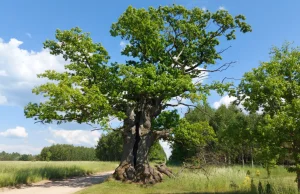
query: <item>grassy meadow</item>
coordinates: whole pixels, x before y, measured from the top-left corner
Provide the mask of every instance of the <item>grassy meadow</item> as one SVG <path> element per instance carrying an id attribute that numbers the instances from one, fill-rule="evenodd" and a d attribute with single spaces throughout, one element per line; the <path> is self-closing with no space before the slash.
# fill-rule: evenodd
<path id="1" fill-rule="evenodd" d="M 114 162 L 83 162 L 79 161 L 49 162 L 43 162 L 39 161 L 33 162 L 11 161 L 0 161 L 0 187 L 11 186 L 15 186 L 21 184 L 28 184 L 42 180 L 61 179 L 69 177 L 86 175 L 98 172 L 110 171 L 116 168 L 118 163 Z"/>
<path id="2" fill-rule="evenodd" d="M 297 193 L 296 183 L 294 182 L 295 178 L 295 174 L 289 173 L 282 167 L 278 167 L 272 170 L 271 177 L 267 179 L 267 174 L 264 168 L 238 167 L 213 167 L 208 170 L 208 176 L 204 176 L 203 171 L 195 170 L 191 171 L 189 170 L 185 170 L 178 174 L 176 178 L 171 178 L 164 177 L 164 181 L 155 185 L 145 186 L 141 185 L 124 183 L 110 179 L 101 184 L 95 185 L 79 192 L 76 194 L 96 194 L 100 193 L 111 194 L 119 193 L 117 194 L 128 193 L 132 194 L 147 193 L 172 193 L 211 194 L 215 193 L 220 194 L 233 194 L 237 193 L 246 194 L 253 194 L 257 193 L 266 194 L 264 193 L 273 194 L 293 194 Z M 181 170 L 176 166 L 173 170 L 175 174 Z M 271 192 L 268 193 L 267 185 L 269 182 Z M 258 186 L 261 181 L 261 187 Z M 262 189 L 262 193 L 258 191 Z M 248 175 L 246 174 L 249 169 Z"/>

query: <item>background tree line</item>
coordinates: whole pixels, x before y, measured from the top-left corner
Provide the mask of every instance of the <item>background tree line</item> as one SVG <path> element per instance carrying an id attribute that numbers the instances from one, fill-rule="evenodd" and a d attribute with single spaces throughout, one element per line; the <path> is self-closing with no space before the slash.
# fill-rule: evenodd
<path id="1" fill-rule="evenodd" d="M 18 152 L 9 153 L 3 152 L 5 151 L 0 152 L 0 161 L 98 161 L 96 160 L 105 161 L 119 161 L 121 157 L 122 151 L 123 140 L 121 137 L 121 133 L 115 132 L 110 132 L 101 136 L 96 147 L 97 148 L 93 148 L 81 146 L 77 146 L 66 144 L 56 144 L 48 147 L 44 147 L 38 155 L 24 154 L 16 153 Z M 149 160 L 159 162 L 166 161 L 166 155 L 161 145 L 157 141 L 151 148 L 149 155 Z"/>
<path id="2" fill-rule="evenodd" d="M 81 146 L 77 146 L 65 144 L 58 144 L 48 147 L 44 147 L 41 152 L 39 157 L 41 161 L 96 161 L 97 159 L 95 153 L 95 149 Z"/>
<path id="3" fill-rule="evenodd" d="M 33 155 L 29 154 L 21 154 L 16 152 L 10 153 L 8 153 L 4 151 L 3 151 L 1 152 L 0 153 L 0 161 L 32 161 L 36 159 L 37 158 Z"/>
<path id="4" fill-rule="evenodd" d="M 261 132 L 261 128 L 267 127 L 267 123 L 263 123 L 263 115 L 255 112 L 250 114 L 243 111 L 234 104 L 228 106 L 222 105 L 218 108 L 214 109 L 207 104 L 203 105 L 199 105 L 184 116 L 174 130 L 172 144 L 171 143 L 172 153 L 168 163 L 177 164 L 181 164 L 192 159 L 197 159 L 201 158 L 202 162 L 207 163 L 232 165 L 236 164 L 245 165 L 252 165 L 257 164 L 265 166 L 268 171 L 276 164 L 289 165 L 295 164 L 291 155 L 287 154 L 283 156 L 278 156 L 273 159 L 270 156 L 274 157 L 269 151 L 262 133 Z M 184 135 L 188 138 L 183 138 Z M 192 133 L 196 134 L 198 135 L 192 135 Z"/>

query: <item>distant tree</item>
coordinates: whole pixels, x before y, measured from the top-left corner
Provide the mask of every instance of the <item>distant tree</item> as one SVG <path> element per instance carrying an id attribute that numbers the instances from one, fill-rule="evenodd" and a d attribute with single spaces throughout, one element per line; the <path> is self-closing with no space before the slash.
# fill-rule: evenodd
<path id="1" fill-rule="evenodd" d="M 19 161 L 31 161 L 35 160 L 35 157 L 33 155 L 29 154 L 22 154 L 19 159 Z"/>
<path id="2" fill-rule="evenodd" d="M 211 122 L 213 117 L 214 117 L 215 111 L 209 104 L 205 104 L 203 105 L 199 104 L 198 106 L 191 111 L 186 114 L 185 115 L 186 120 L 190 122 L 191 123 L 202 121 L 205 122 Z"/>
<path id="3" fill-rule="evenodd" d="M 15 161 L 19 160 L 20 156 L 22 155 L 16 152 L 11 153 L 7 153 L 4 151 L 3 150 L 0 154 L 0 161 Z"/>
<path id="4" fill-rule="evenodd" d="M 44 147 L 41 152 L 39 158 L 43 161 L 92 161 L 97 160 L 95 153 L 95 149 L 93 148 L 89 148 L 81 146 L 76 146 L 64 144 L 58 144 L 48 147 Z"/>
<path id="5" fill-rule="evenodd" d="M 245 74 L 238 88 L 238 92 L 236 94 L 238 101 L 242 103 L 247 110 L 254 113 L 260 109 L 263 110 L 263 121 L 259 127 L 261 140 L 264 144 L 263 145 L 269 149 L 268 154 L 270 159 L 275 158 L 277 154 L 280 155 L 285 155 L 291 152 L 296 165 L 289 168 L 289 170 L 298 174 L 296 179 L 298 186 L 298 190 L 300 193 L 300 107 L 300 48 L 293 48 L 287 43 L 280 48 L 274 47 L 271 51 L 271 58 L 269 62 L 262 62 L 260 66 Z"/>
<path id="6" fill-rule="evenodd" d="M 195 108 L 187 113 L 184 118 L 191 124 L 202 122 L 206 122 L 213 128 L 215 135 L 215 140 L 207 143 L 202 149 L 197 148 L 188 148 L 185 144 L 174 141 L 172 145 L 173 150 L 170 158 L 170 162 L 181 162 L 187 158 L 193 157 L 201 150 L 202 154 L 206 154 L 210 158 L 215 160 L 213 164 L 222 163 L 237 163 L 244 164 L 247 160 L 251 160 L 253 165 L 254 163 L 253 159 L 256 146 L 258 146 L 254 137 L 256 132 L 258 114 L 245 114 L 238 108 L 232 104 L 228 106 L 222 105 L 217 109 L 215 110 L 207 104 L 203 105 L 199 105 Z"/>
<path id="7" fill-rule="evenodd" d="M 167 156 L 163 148 L 159 142 L 160 141 L 156 141 L 155 143 L 154 141 L 153 147 L 152 145 L 149 151 L 149 161 L 158 162 L 166 162 L 167 158 Z"/>
<path id="8" fill-rule="evenodd" d="M 121 133 L 117 131 L 113 131 L 105 135 L 102 135 L 98 142 L 97 146 L 96 147 L 96 154 L 97 158 L 101 161 L 118 161 L 121 159 L 122 153 L 123 140 L 122 135 Z M 166 159 L 166 155 L 162 147 L 159 143 L 157 140 L 151 148 L 149 152 L 149 156 L 148 157 L 150 161 L 165 161 Z"/>
<path id="9" fill-rule="evenodd" d="M 180 163 L 187 159 L 197 155 L 204 147 L 213 141 L 216 141 L 215 136 L 216 138 L 215 133 L 213 129 L 209 124 L 208 122 L 204 121 L 200 122 L 190 123 L 185 119 L 181 119 L 179 125 L 174 129 L 172 133 L 173 135 L 173 140 L 171 145 L 172 149 L 172 154 L 170 158 L 170 162 Z"/>
<path id="10" fill-rule="evenodd" d="M 41 151 L 40 156 L 40 160 L 43 161 L 50 161 L 51 157 L 51 153 L 49 149 L 49 147 L 44 147 Z"/>
<path id="11" fill-rule="evenodd" d="M 96 147 L 96 154 L 97 158 L 101 161 L 118 161 L 121 159 L 122 153 L 122 148 L 123 144 L 122 142 L 123 140 L 122 135 L 121 133 L 117 131 L 114 131 L 107 134 L 101 136 Z"/>

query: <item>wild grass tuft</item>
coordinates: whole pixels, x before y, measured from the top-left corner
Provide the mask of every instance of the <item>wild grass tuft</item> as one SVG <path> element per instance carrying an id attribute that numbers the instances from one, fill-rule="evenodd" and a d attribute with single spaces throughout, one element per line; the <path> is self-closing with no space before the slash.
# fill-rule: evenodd
<path id="1" fill-rule="evenodd" d="M 69 177 L 88 175 L 97 172 L 114 170 L 118 164 L 114 162 L 81 162 L 76 161 L 72 162 L 30 162 L 12 161 L 6 162 L 0 161 L 0 187 L 11 186 L 15 186 L 21 184 L 28 184 L 36 182 L 43 180 L 62 179 Z"/>
<path id="2" fill-rule="evenodd" d="M 155 185 L 144 186 L 119 182 L 112 179 L 101 184 L 93 186 L 82 191 L 78 192 L 78 194 L 89 194 L 104 193 L 108 194 L 119 193 L 128 193 L 132 194 L 143 193 L 175 193 L 180 194 L 184 193 L 203 194 L 233 194 L 237 193 L 242 194 L 254 194 L 259 193 L 259 182 L 261 186 L 261 194 L 267 193 L 267 185 L 269 184 L 272 194 L 293 194 L 297 193 L 296 183 L 294 182 L 295 176 L 294 174 L 287 173 L 283 167 L 279 167 L 273 170 L 272 178 L 267 178 L 267 174 L 264 168 L 237 167 L 213 167 L 206 169 L 208 176 L 203 173 L 203 171 L 195 170 L 185 170 L 176 177 L 170 179 L 165 177 L 164 181 Z M 180 171 L 180 168 L 174 166 L 173 170 L 175 174 Z"/>

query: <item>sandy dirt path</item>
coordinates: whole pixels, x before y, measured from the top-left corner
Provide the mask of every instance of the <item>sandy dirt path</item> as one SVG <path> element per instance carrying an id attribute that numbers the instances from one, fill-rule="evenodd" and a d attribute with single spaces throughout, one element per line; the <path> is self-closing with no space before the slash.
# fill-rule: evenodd
<path id="1" fill-rule="evenodd" d="M 100 183 L 107 179 L 109 175 L 110 175 L 115 171 L 109 171 L 111 172 L 107 172 L 97 173 L 90 176 L 73 178 L 63 180 L 55 181 L 44 181 L 32 184 L 31 186 L 23 186 L 20 188 L 11 189 L 7 188 L 1 189 L 0 187 L 0 194 L 72 194 L 89 186 Z"/>

